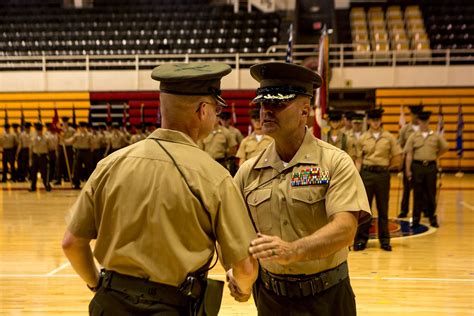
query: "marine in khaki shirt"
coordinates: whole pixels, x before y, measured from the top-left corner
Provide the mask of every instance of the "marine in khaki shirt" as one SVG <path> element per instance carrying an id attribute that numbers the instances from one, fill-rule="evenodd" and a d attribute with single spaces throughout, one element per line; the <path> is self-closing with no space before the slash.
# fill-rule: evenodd
<path id="1" fill-rule="evenodd" d="M 214 159 L 220 162 L 226 158 L 235 155 L 236 149 L 238 145 L 235 139 L 232 135 L 228 130 L 228 129 L 218 124 L 217 122 L 210 134 L 199 143 L 200 147 L 206 152 Z"/>
<path id="2" fill-rule="evenodd" d="M 257 286 L 257 307 L 259 315 L 291 314 L 296 299 L 298 308 L 296 315 L 343 315 L 356 314 L 354 297 L 343 294 L 350 286 L 346 262 L 352 240 L 359 222 L 365 222 L 370 216 L 370 210 L 363 184 L 352 160 L 345 152 L 312 136 L 305 126 L 310 112 L 310 106 L 313 89 L 321 85 L 321 78 L 317 73 L 302 66 L 286 63 L 268 62 L 255 65 L 250 68 L 251 76 L 261 83 L 253 102 L 261 105 L 262 131 L 275 140 L 261 154 L 245 162 L 240 168 L 235 177 L 259 232 L 259 238 L 253 241 L 249 252 L 259 259 L 262 268 Z M 320 291 L 309 285 L 322 279 L 329 280 Z M 331 297 L 326 295 L 332 291 Z"/>
<path id="3" fill-rule="evenodd" d="M 401 168 L 402 158 L 402 151 L 395 138 L 392 134 L 382 129 L 382 117 L 383 109 L 374 109 L 367 111 L 369 130 L 362 135 L 357 144 L 357 156 L 356 165 L 361 174 L 367 194 L 369 202 L 372 206 L 373 199 L 375 198 L 377 206 L 378 218 L 377 216 L 378 231 L 378 236 L 381 249 L 387 251 L 391 251 L 389 225 L 388 220 L 390 184 L 390 175 L 389 168 L 392 167 L 398 170 Z M 354 243 L 354 251 L 365 250 L 369 237 L 370 221 L 360 226 L 356 235 Z"/>
<path id="4" fill-rule="evenodd" d="M 247 160 L 257 155 L 267 147 L 274 140 L 269 136 L 263 134 L 260 119 L 259 109 L 250 110 L 251 122 L 253 128 L 253 132 L 242 140 L 242 141 L 237 152 L 236 157 L 239 158 L 239 167 Z"/>
<path id="5" fill-rule="evenodd" d="M 235 127 L 231 125 L 231 113 L 229 112 L 222 112 L 219 116 L 219 121 L 220 125 L 225 127 L 226 128 L 227 128 L 237 144 L 240 144 L 244 138 L 240 130 Z"/>
<path id="6" fill-rule="evenodd" d="M 437 163 L 437 159 L 449 150 L 448 144 L 442 136 L 429 129 L 429 119 L 431 115 L 431 111 L 423 111 L 418 113 L 420 130 L 411 135 L 407 141 L 404 150 L 406 154 L 406 165 L 405 172 L 408 179 L 412 181 L 414 193 L 414 204 L 412 225 L 416 228 L 419 227 L 421 211 L 425 211 L 430 220 L 430 225 L 435 228 L 439 227 L 436 214 L 436 201 Z"/>
<path id="7" fill-rule="evenodd" d="M 165 308 L 170 314 L 177 315 L 187 314 L 193 301 L 187 298 L 176 288 L 184 282 L 188 274 L 204 267 L 214 255 L 215 242 L 219 242 L 221 259 L 233 268 L 228 271 L 228 277 L 237 280 L 238 300 L 248 300 L 257 274 L 257 262 L 249 256 L 248 247 L 256 235 L 249 220 L 244 202 L 236 185 L 228 172 L 195 144 L 211 131 L 221 107 L 225 104 L 219 94 L 220 78 L 232 70 L 228 65 L 191 63 L 187 64 L 164 64 L 154 69 L 152 78 L 162 81 L 160 85 L 160 103 L 162 110 L 162 129 L 155 130 L 148 138 L 115 152 L 101 161 L 89 179 L 71 210 L 72 214 L 63 244 L 65 252 L 74 267 L 85 267 L 76 270 L 91 287 L 98 285 L 97 269 L 94 265 L 88 242 L 96 238 L 94 256 L 105 269 L 107 275 L 122 281 L 120 286 L 104 283 L 106 287 L 114 291 L 99 291 L 91 303 L 102 307 L 107 314 L 122 311 L 114 300 L 126 305 L 129 315 L 140 315 L 143 300 L 147 300 L 147 314 L 157 314 Z M 87 248 L 79 252 L 72 245 L 80 244 L 85 239 Z M 78 253 L 82 254 L 87 260 L 77 259 Z M 110 292 L 117 292 L 121 295 L 117 298 Z"/>
<path id="8" fill-rule="evenodd" d="M 352 129 L 346 134 L 350 137 L 352 137 L 353 143 L 356 145 L 358 141 L 364 132 L 363 129 L 363 123 L 365 115 L 364 114 L 354 113 L 351 118 L 352 122 Z"/>
<path id="9" fill-rule="evenodd" d="M 39 122 L 35 124 L 36 135 L 31 139 L 29 151 L 29 159 L 31 162 L 31 186 L 29 190 L 31 192 L 36 191 L 37 173 L 40 172 L 45 188 L 47 192 L 51 191 L 50 178 L 49 179 L 50 171 L 51 167 L 49 161 L 49 149 L 52 145 L 50 139 L 43 134 L 43 124 Z"/>
<path id="10" fill-rule="evenodd" d="M 342 119 L 342 113 L 339 111 L 330 111 L 328 114 L 329 124 L 330 128 L 328 132 L 327 138 L 327 142 L 332 145 L 344 151 L 355 161 L 356 155 L 355 144 L 353 138 L 344 133 L 340 128 Z"/>
<path id="11" fill-rule="evenodd" d="M 393 158 L 402 154 L 402 150 L 394 136 L 389 132 L 381 129 L 377 132 L 370 130 L 365 132 L 361 137 L 357 143 L 357 163 L 359 170 L 362 165 L 373 166 L 389 167 L 393 164 L 397 166 L 401 163 L 401 157 L 395 162 L 392 161 Z"/>

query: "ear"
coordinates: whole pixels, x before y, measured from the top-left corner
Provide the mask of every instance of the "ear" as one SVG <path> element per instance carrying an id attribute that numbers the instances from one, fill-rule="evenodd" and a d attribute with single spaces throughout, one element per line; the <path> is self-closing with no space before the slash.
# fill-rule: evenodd
<path id="1" fill-rule="evenodd" d="M 196 113 L 197 113 L 199 120 L 203 120 L 206 115 L 208 110 L 207 105 L 205 102 L 200 102 L 199 105 L 199 107 Z"/>
<path id="2" fill-rule="evenodd" d="M 303 115 L 307 117 L 309 116 L 310 112 L 310 107 L 309 103 L 305 103 L 302 110 L 302 115 Z"/>

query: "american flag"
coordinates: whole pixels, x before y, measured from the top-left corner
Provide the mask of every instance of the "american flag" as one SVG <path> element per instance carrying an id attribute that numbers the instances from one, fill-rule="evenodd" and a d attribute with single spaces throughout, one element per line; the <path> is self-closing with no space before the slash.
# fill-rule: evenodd
<path id="1" fill-rule="evenodd" d="M 72 124 L 75 129 L 77 126 L 76 117 L 76 113 L 74 103 L 72 106 Z"/>
<path id="2" fill-rule="evenodd" d="M 42 118 L 40 106 L 37 107 L 38 115 L 38 122 L 42 123 Z"/>
<path id="3" fill-rule="evenodd" d="M 458 118 L 456 136 L 456 151 L 459 158 L 462 158 L 463 154 L 463 133 L 464 123 L 462 109 L 461 105 L 459 103 L 458 110 Z"/>
<path id="4" fill-rule="evenodd" d="M 57 107 L 55 105 L 54 111 L 54 115 L 52 119 L 52 125 L 54 130 L 58 132 L 59 130 L 58 126 L 59 122 L 59 119 Z"/>
<path id="5" fill-rule="evenodd" d="M 292 51 L 293 33 L 293 24 L 290 24 L 288 32 L 289 34 L 288 44 L 285 58 L 285 62 L 288 63 L 292 63 Z"/>
<path id="6" fill-rule="evenodd" d="M 437 132 L 439 135 L 443 136 L 444 134 L 444 118 L 442 110 L 442 108 L 441 104 L 439 104 L 438 115 Z"/>
<path id="7" fill-rule="evenodd" d="M 8 112 L 6 108 L 4 110 L 4 123 L 5 125 L 10 123 L 9 122 Z"/>
<path id="8" fill-rule="evenodd" d="M 316 98 L 315 121 L 313 127 L 313 135 L 320 139 L 323 126 L 324 122 L 323 120 L 326 114 L 328 103 L 329 65 L 329 40 L 327 32 L 326 26 L 324 26 L 322 32 L 319 43 L 319 54 L 318 71 L 322 78 L 322 82 L 321 87 L 317 90 L 316 94 Z"/>

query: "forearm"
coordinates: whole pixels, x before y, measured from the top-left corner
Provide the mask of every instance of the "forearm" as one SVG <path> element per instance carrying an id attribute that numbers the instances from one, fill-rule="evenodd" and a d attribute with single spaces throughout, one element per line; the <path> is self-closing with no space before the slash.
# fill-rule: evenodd
<path id="1" fill-rule="evenodd" d="M 296 251 L 296 261 L 304 261 L 325 258 L 345 247 L 349 246 L 353 242 L 357 227 L 357 213 L 349 212 L 337 213 L 332 220 L 326 225 L 311 235 L 297 240 L 294 243 Z"/>
<path id="2" fill-rule="evenodd" d="M 234 278 L 239 287 L 243 292 L 248 293 L 251 291 L 252 286 L 256 280 L 258 276 L 258 261 L 250 256 L 232 265 L 232 270 Z"/>
<path id="3" fill-rule="evenodd" d="M 361 158 L 357 158 L 355 162 L 356 167 L 359 172 L 361 171 L 362 164 L 362 160 Z"/>
<path id="4" fill-rule="evenodd" d="M 401 155 L 397 155 L 392 158 L 390 167 L 391 169 L 400 170 L 402 166 L 402 155 L 400 154 Z"/>
<path id="5" fill-rule="evenodd" d="M 75 237 L 67 230 L 62 245 L 63 250 L 66 256 L 70 262 L 72 267 L 78 274 L 89 286 L 94 287 L 98 284 L 98 276 L 99 272 L 94 262 L 93 255 L 89 244 L 90 240 Z"/>
<path id="6" fill-rule="evenodd" d="M 411 169 L 413 158 L 413 156 L 411 152 L 409 152 L 408 154 L 407 152 L 406 158 L 406 162 L 405 171 L 410 171 L 411 173 Z"/>

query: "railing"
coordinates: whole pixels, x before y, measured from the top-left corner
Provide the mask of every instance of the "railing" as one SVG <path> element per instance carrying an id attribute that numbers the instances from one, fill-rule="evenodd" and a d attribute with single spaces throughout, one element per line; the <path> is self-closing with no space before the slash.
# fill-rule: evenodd
<path id="1" fill-rule="evenodd" d="M 66 70 L 137 70 L 148 70 L 162 63 L 177 62 L 217 61 L 227 63 L 236 69 L 247 68 L 256 63 L 264 61 L 283 61 L 286 53 L 286 45 L 276 45 L 268 48 L 266 53 L 205 54 L 155 55 L 110 55 L 50 56 L 0 56 L 0 71 L 43 71 Z M 377 66 L 420 65 L 444 65 L 449 66 L 455 64 L 474 64 L 474 49 L 463 49 L 429 50 L 414 51 L 410 50 L 400 51 L 354 51 L 354 44 L 338 44 L 330 46 L 330 67 Z M 295 63 L 314 63 L 318 53 L 318 45 L 294 45 L 293 50 L 293 59 Z"/>

